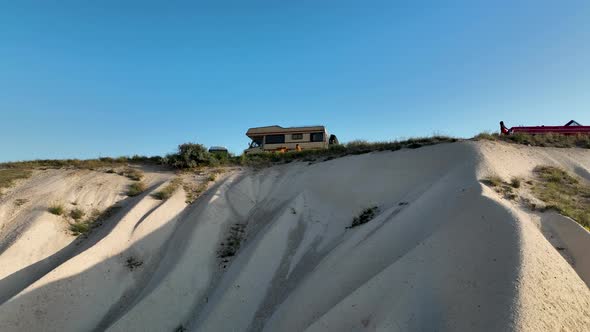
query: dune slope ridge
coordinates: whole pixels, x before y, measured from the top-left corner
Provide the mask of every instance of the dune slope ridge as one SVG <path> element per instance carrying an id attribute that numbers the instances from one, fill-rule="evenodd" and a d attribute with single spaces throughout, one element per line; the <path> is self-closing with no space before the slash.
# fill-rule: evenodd
<path id="1" fill-rule="evenodd" d="M 540 214 L 526 210 L 517 203 L 505 199 L 479 181 L 492 172 L 508 180 L 512 176 L 529 176 L 536 164 L 557 164 L 582 176 L 590 171 L 590 155 L 587 151 L 515 147 L 503 143 L 463 142 L 408 150 L 352 156 L 318 163 L 299 162 L 257 171 L 246 170 L 230 174 L 191 205 L 186 206 L 182 189 L 166 202 L 155 201 L 146 193 L 113 219 L 112 230 L 83 251 L 67 259 L 0 304 L 0 330 L 94 331 L 172 331 L 176 330 L 213 331 L 349 331 L 384 329 L 394 331 L 421 330 L 564 330 L 577 331 L 590 329 L 590 292 L 583 280 L 586 263 L 569 260 L 546 239 Z M 350 229 L 353 219 L 369 208 L 376 208 L 373 220 Z M 574 253 L 587 246 L 584 228 L 567 232 L 578 232 Z M 568 235 L 561 239 L 567 251 Z M 11 243 L 0 257 L 10 254 Z"/>

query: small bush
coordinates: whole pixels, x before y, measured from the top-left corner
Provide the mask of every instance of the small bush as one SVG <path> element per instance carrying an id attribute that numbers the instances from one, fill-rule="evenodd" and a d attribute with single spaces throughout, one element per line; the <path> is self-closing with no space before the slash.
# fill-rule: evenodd
<path id="1" fill-rule="evenodd" d="M 367 208 L 362 211 L 360 215 L 354 218 L 353 219 L 351 226 L 345 228 L 350 229 L 356 227 L 369 222 L 370 221 L 375 217 L 378 211 L 378 207 L 376 206 L 372 206 L 374 207 Z"/>
<path id="2" fill-rule="evenodd" d="M 80 208 L 76 208 L 70 211 L 70 217 L 75 220 L 77 221 L 81 219 L 85 216 L 85 212 L 81 209 Z"/>
<path id="3" fill-rule="evenodd" d="M 171 154 L 167 155 L 165 160 L 167 164 L 177 168 L 193 168 L 201 166 L 208 166 L 216 162 L 213 161 L 214 159 L 218 161 L 217 157 L 212 156 L 204 145 L 200 144 L 192 143 L 186 143 L 178 146 L 178 152 L 175 154 Z"/>
<path id="4" fill-rule="evenodd" d="M 156 192 L 157 193 L 152 194 L 152 197 L 159 200 L 166 200 L 170 198 L 181 184 L 182 184 L 182 180 L 180 178 L 176 178 L 173 180 L 166 186 L 161 190 Z"/>
<path id="5" fill-rule="evenodd" d="M 203 182 L 199 184 L 195 184 L 184 182 L 183 184 L 183 188 L 186 194 L 186 203 L 188 204 L 192 204 L 206 189 L 207 191 L 208 184 L 207 182 Z"/>
<path id="6" fill-rule="evenodd" d="M 483 183 L 487 185 L 492 187 L 496 187 L 501 186 L 503 182 L 501 178 L 499 176 L 495 175 L 490 175 L 482 180 Z"/>
<path id="7" fill-rule="evenodd" d="M 52 214 L 60 216 L 64 214 L 65 210 L 63 204 L 59 203 L 55 202 L 57 203 L 52 203 L 48 208 L 48 212 L 50 212 Z"/>
<path id="8" fill-rule="evenodd" d="M 132 168 L 127 168 L 122 171 L 118 174 L 124 176 L 134 181 L 141 181 L 143 177 L 143 173 L 139 170 Z"/>
<path id="9" fill-rule="evenodd" d="M 140 195 L 143 192 L 147 189 L 146 185 L 142 182 L 136 182 L 134 183 L 133 183 L 128 186 L 127 195 L 128 196 L 132 197 Z"/>
<path id="10" fill-rule="evenodd" d="M 27 199 L 17 199 L 14 201 L 14 205 L 18 207 L 19 207 L 29 202 L 29 200 Z"/>
<path id="11" fill-rule="evenodd" d="M 243 240 L 245 231 L 245 224 L 235 223 L 230 229 L 230 231 L 225 241 L 226 242 L 221 243 L 221 247 L 218 253 L 218 258 L 225 258 L 234 256 L 240 248 L 242 240 Z"/>
<path id="12" fill-rule="evenodd" d="M 77 220 L 69 225 L 69 228 L 73 235 L 83 235 L 87 236 L 92 230 L 102 225 L 105 220 L 109 218 L 122 207 L 114 205 L 102 211 L 102 212 L 96 209 L 92 210 L 89 216 L 86 220 Z"/>
<path id="13" fill-rule="evenodd" d="M 520 188 L 521 184 L 521 179 L 517 177 L 513 177 L 511 180 L 510 185 L 514 188 Z"/>
<path id="14" fill-rule="evenodd" d="M 494 189 L 497 193 L 501 194 L 505 198 L 511 200 L 515 200 L 518 196 L 514 192 L 514 188 L 520 187 L 520 179 L 514 178 L 511 179 L 511 183 L 507 183 L 502 180 L 499 176 L 495 175 L 491 175 L 481 180 L 481 182 Z"/>
<path id="15" fill-rule="evenodd" d="M 125 264 L 131 271 L 143 265 L 143 262 L 132 256 L 126 260 Z"/>
<path id="16" fill-rule="evenodd" d="M 77 222 L 73 223 L 70 223 L 69 228 L 73 235 L 77 236 L 78 235 L 84 235 L 89 233 L 91 229 L 91 225 L 89 223 L 81 222 Z"/>
<path id="17" fill-rule="evenodd" d="M 209 176 L 207 178 L 208 181 L 211 182 L 215 182 L 216 180 L 216 174 L 209 174 Z"/>

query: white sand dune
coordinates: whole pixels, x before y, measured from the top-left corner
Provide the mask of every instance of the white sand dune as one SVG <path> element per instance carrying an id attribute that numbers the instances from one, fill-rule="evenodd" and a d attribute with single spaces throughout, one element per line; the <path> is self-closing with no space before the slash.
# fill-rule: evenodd
<path id="1" fill-rule="evenodd" d="M 590 331 L 590 259 L 585 256 L 590 250 L 590 233 L 569 219 L 553 213 L 536 213 L 503 198 L 478 180 L 494 172 L 508 181 L 512 176 L 532 177 L 532 169 L 539 164 L 558 165 L 590 181 L 590 154 L 587 150 L 538 148 L 488 142 L 462 142 L 415 149 L 359 155 L 310 164 L 299 162 L 258 171 L 246 170 L 229 173 L 193 204 L 186 206 L 182 188 L 164 203 L 148 195 L 173 174 L 149 172 L 151 189 L 140 197 L 123 199 L 121 193 L 128 181 L 115 175 L 87 172 L 72 179 L 69 171 L 42 171 L 12 190 L 0 202 L 0 331 L 172 331 L 184 328 L 193 331 L 358 331 L 362 330 L 417 331 L 447 330 L 454 331 Z M 94 204 L 104 208 L 118 201 L 123 208 L 86 239 L 74 240 L 64 229 L 63 220 L 44 212 L 48 201 L 56 199 L 76 200 L 83 205 Z M 244 241 L 234 257 L 219 258 L 219 251 L 228 246 L 232 226 Z M 348 230 L 353 218 L 365 208 L 378 206 L 377 217 L 368 223 Z M 14 199 L 32 197 L 30 205 L 14 208 Z M 132 257 L 144 264 L 133 269 L 128 268 L 125 261 Z"/>

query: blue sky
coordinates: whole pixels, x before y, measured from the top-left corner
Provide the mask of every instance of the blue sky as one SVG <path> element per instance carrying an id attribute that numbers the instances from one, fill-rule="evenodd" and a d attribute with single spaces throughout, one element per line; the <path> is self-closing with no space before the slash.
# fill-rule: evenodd
<path id="1" fill-rule="evenodd" d="M 467 137 L 484 130 L 496 130 L 500 119 L 511 125 L 563 124 L 572 118 L 590 125 L 590 1 L 438 1 L 58 1 L 0 1 L 0 160 L 133 155 L 155 155 L 173 152 L 178 144 L 189 141 L 212 145 L 225 145 L 238 154 L 247 146 L 245 132 L 249 127 L 277 124 L 285 126 L 324 124 L 343 141 L 355 139 L 385 140 L 438 133 Z"/>

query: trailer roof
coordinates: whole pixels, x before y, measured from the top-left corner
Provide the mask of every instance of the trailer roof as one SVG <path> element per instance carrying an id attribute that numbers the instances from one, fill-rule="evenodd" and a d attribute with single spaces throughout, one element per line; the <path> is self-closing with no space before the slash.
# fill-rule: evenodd
<path id="1" fill-rule="evenodd" d="M 275 134 L 291 133 L 316 132 L 322 132 L 326 131 L 325 126 L 313 126 L 291 127 L 286 127 L 286 128 L 276 125 L 272 126 L 260 127 L 252 128 L 248 129 L 246 135 L 249 137 L 262 135 Z"/>

